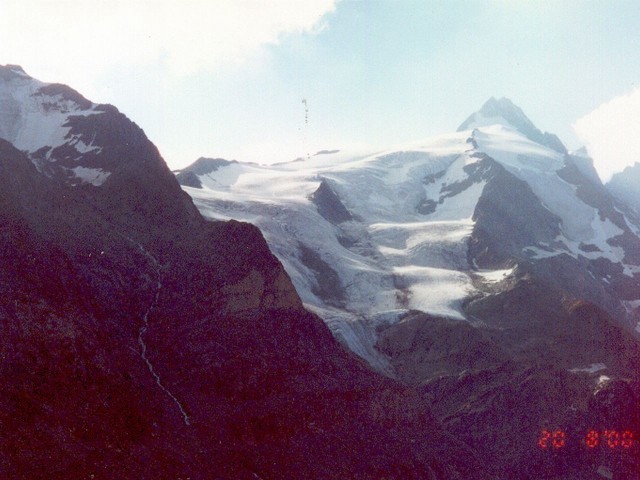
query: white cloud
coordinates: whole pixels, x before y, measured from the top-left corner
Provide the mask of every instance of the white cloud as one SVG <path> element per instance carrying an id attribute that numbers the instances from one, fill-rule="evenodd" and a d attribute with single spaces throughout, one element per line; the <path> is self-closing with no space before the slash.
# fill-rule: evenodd
<path id="1" fill-rule="evenodd" d="M 573 126 L 578 136 L 585 144 L 590 154 L 593 158 L 596 169 L 603 180 L 608 181 L 613 174 L 622 170 L 627 166 L 640 161 L 640 87 L 628 94 L 616 97 L 600 106 L 590 113 L 577 120 Z"/>
<path id="2" fill-rule="evenodd" d="M 265 44 L 276 43 L 281 35 L 289 33 L 314 32 L 321 28 L 323 16 L 335 9 L 336 0 L 38 0 L 0 0 L 0 41 L 3 56 L 0 63 L 16 63 L 22 65 L 29 73 L 46 81 L 73 81 L 75 88 L 80 88 L 98 76 L 114 69 L 125 69 L 129 67 L 157 65 L 168 67 L 173 74 L 183 75 L 213 68 L 227 62 L 241 62 Z"/>

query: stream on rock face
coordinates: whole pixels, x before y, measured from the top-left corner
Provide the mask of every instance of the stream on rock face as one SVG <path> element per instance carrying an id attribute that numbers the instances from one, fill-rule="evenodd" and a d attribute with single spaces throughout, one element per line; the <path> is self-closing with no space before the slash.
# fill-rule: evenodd
<path id="1" fill-rule="evenodd" d="M 140 244 L 129 238 L 127 239 L 135 244 L 138 248 L 152 263 L 156 271 L 157 279 L 155 297 L 143 316 L 143 324 L 139 330 L 138 337 L 138 343 L 140 346 L 140 355 L 142 359 L 146 364 L 157 385 L 171 398 L 178 408 L 186 426 L 190 426 L 190 419 L 183 406 L 173 393 L 163 384 L 159 375 L 155 370 L 153 365 L 147 355 L 147 346 L 144 340 L 144 336 L 148 329 L 149 325 L 149 316 L 158 303 L 159 298 L 162 287 L 161 278 L 161 266 L 156 258 L 152 255 Z"/>

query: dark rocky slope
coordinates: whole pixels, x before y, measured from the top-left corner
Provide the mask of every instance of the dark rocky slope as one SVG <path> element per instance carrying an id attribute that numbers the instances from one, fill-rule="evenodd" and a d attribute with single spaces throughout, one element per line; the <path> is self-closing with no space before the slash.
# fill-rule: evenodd
<path id="1" fill-rule="evenodd" d="M 590 303 L 574 299 L 524 274 L 509 290 L 467 303 L 466 312 L 473 318 L 486 320 L 474 324 L 430 316 L 419 312 L 410 313 L 400 322 L 381 331 L 378 347 L 387 354 L 400 378 L 422 391 L 437 418 L 456 436 L 485 458 L 491 458 L 490 471 L 499 478 L 598 478 L 597 470 L 601 467 L 615 473 L 613 478 L 637 479 L 639 451 L 637 443 L 630 450 L 601 448 L 589 450 L 582 441 L 590 430 L 631 431 L 638 439 L 640 424 L 637 413 L 640 406 L 640 388 L 639 379 L 640 344 L 603 310 Z M 560 451 L 541 450 L 536 444 L 544 429 L 552 431 L 562 429 L 572 438 L 571 447 Z"/>

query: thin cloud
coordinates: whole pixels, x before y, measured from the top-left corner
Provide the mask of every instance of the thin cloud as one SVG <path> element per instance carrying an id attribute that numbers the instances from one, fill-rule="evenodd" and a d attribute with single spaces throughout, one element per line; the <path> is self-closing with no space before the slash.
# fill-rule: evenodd
<path id="1" fill-rule="evenodd" d="M 28 73 L 87 79 L 115 68 L 142 67 L 160 63 L 174 74 L 183 75 L 211 69 L 225 62 L 241 62 L 265 44 L 277 43 L 282 34 L 314 32 L 322 27 L 323 17 L 334 10 L 337 0 L 279 0 L 268 2 L 260 0 L 187 0 L 179 2 L 164 0 L 3 0 L 0 18 L 0 43 L 5 56 L 2 63 L 19 63 L 27 69 Z"/>
<path id="2" fill-rule="evenodd" d="M 613 174 L 640 160 L 640 87 L 628 94 L 616 97 L 600 106 L 590 113 L 577 120 L 572 126 L 578 136 L 585 144 L 590 154 L 593 158 L 595 167 L 603 181 L 608 181 Z"/>

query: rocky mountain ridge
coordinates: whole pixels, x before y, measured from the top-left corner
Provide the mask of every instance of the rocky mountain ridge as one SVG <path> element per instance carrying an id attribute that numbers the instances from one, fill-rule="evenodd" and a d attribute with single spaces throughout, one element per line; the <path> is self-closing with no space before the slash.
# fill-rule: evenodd
<path id="1" fill-rule="evenodd" d="M 405 151 L 362 156 L 336 166 L 335 158 L 350 159 L 347 152 L 329 151 L 314 159 L 311 173 L 304 162 L 280 165 L 276 179 L 262 167 L 218 160 L 201 162 L 202 171 L 191 173 L 203 188 L 185 188 L 197 204 L 184 192 L 145 133 L 114 107 L 94 105 L 66 87 L 39 83 L 17 66 L 0 67 L 0 250 L 0 351 L 3 394 L 0 404 L 0 476 L 4 478 L 219 478 L 224 479 L 355 478 L 370 479 L 601 478 L 601 471 L 615 478 L 631 478 L 638 471 L 636 443 L 633 450 L 548 452 L 537 448 L 541 428 L 562 429 L 581 435 L 589 428 L 628 430 L 637 434 L 637 344 L 629 318 L 614 318 L 615 300 L 633 298 L 634 264 L 633 221 L 574 171 L 551 174 L 568 159 L 503 125 L 454 134 Z M 540 185 L 532 180 L 547 177 L 582 202 L 576 218 L 592 220 L 587 229 L 564 214 L 553 201 L 540 204 Z M 323 321 L 304 306 L 321 314 L 366 359 L 401 382 L 380 376 L 336 342 Z M 528 207 L 536 224 L 509 223 L 520 204 Z M 529 160 L 543 176 L 526 176 Z M 490 213 L 496 202 L 504 208 L 501 216 Z M 588 165 L 578 158 L 576 168 L 584 174 Z M 505 206 L 514 185 L 521 191 Z M 198 210 L 224 221 L 206 221 Z M 480 198 L 487 205 L 473 218 Z M 259 227 L 236 221 L 248 217 Z M 577 271 L 575 286 L 565 279 Z M 471 238 L 477 249 L 469 258 Z"/>

